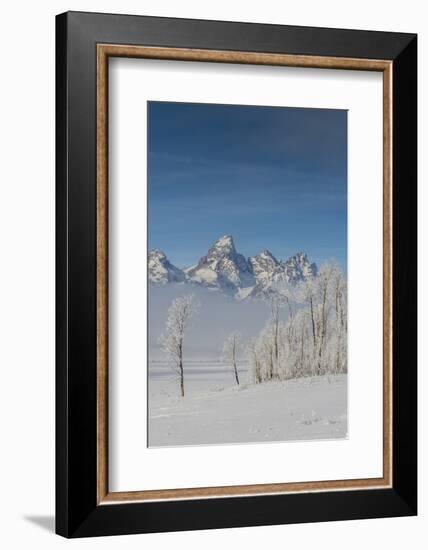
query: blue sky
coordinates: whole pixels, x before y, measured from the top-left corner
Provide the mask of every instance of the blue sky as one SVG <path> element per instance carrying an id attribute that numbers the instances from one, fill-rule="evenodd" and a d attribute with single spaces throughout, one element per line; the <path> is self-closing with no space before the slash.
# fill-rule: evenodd
<path id="1" fill-rule="evenodd" d="M 346 270 L 347 244 L 347 112 L 342 110 L 308 109 L 202 104 L 149 102 L 148 153 L 148 177 L 149 247 L 162 249 L 173 264 L 183 268 L 196 263 L 216 239 L 225 234 L 232 234 L 238 251 L 247 256 L 254 255 L 268 248 L 278 259 L 285 259 L 301 249 L 307 253 L 311 261 L 321 262 L 333 258 Z"/>

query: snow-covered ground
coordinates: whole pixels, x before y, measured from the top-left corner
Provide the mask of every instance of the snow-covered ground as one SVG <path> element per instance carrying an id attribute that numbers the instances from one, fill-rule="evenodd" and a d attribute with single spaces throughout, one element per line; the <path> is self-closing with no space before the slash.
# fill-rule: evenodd
<path id="1" fill-rule="evenodd" d="M 185 366 L 185 398 L 179 396 L 179 383 L 175 374 L 167 364 L 160 362 L 151 363 L 149 371 L 149 446 L 170 446 L 304 440 L 345 438 L 347 434 L 347 375 L 308 378 L 286 381 L 274 381 L 256 385 L 248 384 L 246 365 L 240 365 L 240 387 L 236 386 L 232 370 L 221 363 L 192 361 Z"/>

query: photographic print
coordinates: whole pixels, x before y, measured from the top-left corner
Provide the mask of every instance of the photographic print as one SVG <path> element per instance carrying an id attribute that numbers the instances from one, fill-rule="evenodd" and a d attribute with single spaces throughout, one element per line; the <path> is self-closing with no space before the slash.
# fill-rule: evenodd
<path id="1" fill-rule="evenodd" d="M 347 438 L 347 110 L 160 102 L 150 101 L 148 105 L 148 447 L 297 441 Z"/>

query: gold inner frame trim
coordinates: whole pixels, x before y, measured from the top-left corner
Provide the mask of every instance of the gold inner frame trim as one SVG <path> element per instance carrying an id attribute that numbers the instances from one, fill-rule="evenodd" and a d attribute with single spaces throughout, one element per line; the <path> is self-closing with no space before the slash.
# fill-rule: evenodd
<path id="1" fill-rule="evenodd" d="M 195 49 L 97 44 L 97 252 L 97 503 L 102 506 L 111 503 L 234 497 L 256 495 L 385 488 L 392 486 L 392 421 L 393 417 L 392 388 L 392 67 L 392 61 L 348 58 Z M 119 57 L 227 63 L 352 70 L 374 71 L 383 72 L 383 474 L 382 478 L 353 479 L 214 487 L 118 492 L 109 492 L 108 483 L 108 61 L 109 57 Z"/>

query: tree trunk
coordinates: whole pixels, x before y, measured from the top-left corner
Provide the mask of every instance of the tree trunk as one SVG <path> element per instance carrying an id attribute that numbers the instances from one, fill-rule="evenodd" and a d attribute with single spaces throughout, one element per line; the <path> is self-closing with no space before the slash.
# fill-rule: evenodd
<path id="1" fill-rule="evenodd" d="M 310 300 L 310 307 L 311 315 L 312 329 L 313 335 L 314 349 L 316 346 L 316 340 L 315 323 L 314 318 L 313 303 L 313 299 L 311 295 Z"/>
<path id="2" fill-rule="evenodd" d="M 239 387 L 239 380 L 237 368 L 236 361 L 236 357 L 235 344 L 234 342 L 233 355 L 233 365 L 236 382 Z"/>
<path id="3" fill-rule="evenodd" d="M 326 332 L 326 321 L 325 310 L 327 290 L 327 286 L 325 286 L 323 290 L 322 310 L 321 315 L 321 332 L 319 348 L 319 352 L 318 371 L 319 375 L 321 372 L 321 360 L 324 344 Z"/>
<path id="4" fill-rule="evenodd" d="M 180 382 L 181 396 L 184 397 L 184 378 L 183 359 L 183 355 L 182 342 L 180 342 L 179 347 L 179 364 L 180 378 Z"/>
<path id="5" fill-rule="evenodd" d="M 239 380 L 237 368 L 236 363 L 234 365 L 234 369 L 235 377 L 237 385 L 239 385 Z"/>
<path id="6" fill-rule="evenodd" d="M 302 326 L 301 335 L 301 344 L 300 363 L 300 369 L 303 373 L 304 355 L 304 329 Z"/>
<path id="7" fill-rule="evenodd" d="M 181 396 L 184 397 L 184 381 L 183 370 L 183 366 L 181 362 L 180 367 L 180 382 Z"/>
<path id="8" fill-rule="evenodd" d="M 275 325 L 274 344 L 274 353 L 275 361 L 277 364 L 279 356 L 278 341 L 279 321 L 277 320 L 275 320 Z"/>

